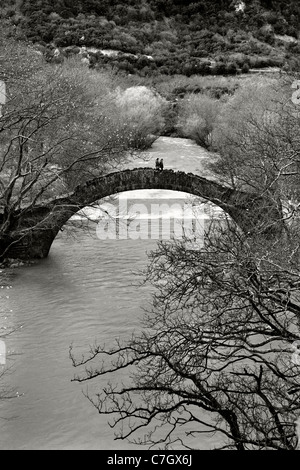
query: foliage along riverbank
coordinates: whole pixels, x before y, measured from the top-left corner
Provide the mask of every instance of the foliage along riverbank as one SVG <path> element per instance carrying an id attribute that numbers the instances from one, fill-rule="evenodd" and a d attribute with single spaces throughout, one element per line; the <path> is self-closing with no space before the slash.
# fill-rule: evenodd
<path id="1" fill-rule="evenodd" d="M 16 215 L 15 208 L 43 201 L 48 198 L 65 194 L 83 182 L 116 169 L 125 163 L 128 155 L 139 156 L 141 151 L 147 150 L 156 138 L 162 135 L 173 135 L 191 139 L 206 149 L 225 153 L 228 147 L 227 136 L 231 131 L 226 124 L 237 114 L 241 123 L 247 116 L 248 107 L 256 107 L 264 112 L 270 105 L 269 92 L 278 80 L 270 77 L 262 79 L 258 76 L 246 78 L 228 77 L 176 76 L 154 80 L 150 77 L 146 79 L 122 75 L 111 70 L 97 70 L 87 67 L 77 58 L 70 58 L 58 64 L 48 63 L 34 46 L 4 38 L 2 45 L 3 54 L 0 59 L 0 78 L 6 82 L 9 98 L 1 118 L 3 122 L 3 142 L 4 162 L 1 172 L 3 195 L 0 210 L 8 222 L 1 225 L 1 240 L 5 248 L 11 232 L 10 223 Z M 21 127 L 18 133 L 23 138 L 18 140 L 12 116 L 16 116 Z M 22 164 L 15 164 L 18 154 Z M 24 135 L 24 125 L 29 135 Z M 233 109 L 238 102 L 238 111 Z M 14 148 L 11 142 L 18 142 Z M 42 121 L 47 118 L 45 127 Z"/>

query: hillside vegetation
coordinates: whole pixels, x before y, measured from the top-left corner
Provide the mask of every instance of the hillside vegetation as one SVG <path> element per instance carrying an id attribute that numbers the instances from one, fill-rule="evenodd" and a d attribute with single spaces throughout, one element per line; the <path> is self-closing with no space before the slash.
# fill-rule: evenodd
<path id="1" fill-rule="evenodd" d="M 180 0 L 2 0 L 1 17 L 12 25 L 12 36 L 38 43 L 48 60 L 59 61 L 69 54 L 78 53 L 83 46 L 87 47 L 86 57 L 91 67 L 100 68 L 108 64 L 129 74 L 137 73 L 142 76 L 165 74 L 201 75 L 210 74 L 218 75 L 234 74 L 267 67 L 278 67 L 288 70 L 298 70 L 300 65 L 299 25 L 300 21 L 300 3 L 296 0 L 204 0 L 198 1 Z M 111 55 L 103 54 L 103 50 L 120 51 Z"/>

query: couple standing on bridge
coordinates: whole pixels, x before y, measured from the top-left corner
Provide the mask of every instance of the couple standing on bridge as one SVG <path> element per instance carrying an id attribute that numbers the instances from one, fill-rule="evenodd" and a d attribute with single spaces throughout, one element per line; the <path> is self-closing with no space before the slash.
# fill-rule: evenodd
<path id="1" fill-rule="evenodd" d="M 159 160 L 159 158 L 157 158 L 155 164 L 155 169 L 159 171 L 161 171 L 165 168 L 164 167 L 163 159 Z"/>

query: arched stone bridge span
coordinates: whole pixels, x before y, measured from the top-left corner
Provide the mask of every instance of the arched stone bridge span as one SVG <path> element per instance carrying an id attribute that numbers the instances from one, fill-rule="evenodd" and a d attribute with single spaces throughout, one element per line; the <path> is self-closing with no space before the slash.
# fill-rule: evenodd
<path id="1" fill-rule="evenodd" d="M 79 186 L 70 194 L 47 201 L 42 204 L 29 209 L 24 208 L 15 214 L 5 241 L 0 241 L 0 254 L 6 251 L 5 257 L 25 259 L 45 258 L 48 254 L 53 241 L 59 231 L 72 215 L 82 208 L 107 196 L 126 191 L 144 189 L 160 189 L 182 191 L 208 200 L 222 208 L 239 225 L 241 229 L 248 232 L 254 230 L 266 220 L 270 220 L 270 213 L 273 213 L 272 220 L 279 220 L 280 214 L 273 202 L 256 195 L 226 187 L 216 182 L 191 173 L 170 170 L 158 171 L 147 168 L 139 168 L 111 173 L 88 181 Z M 0 214 L 0 226 L 3 221 L 3 215 Z"/>

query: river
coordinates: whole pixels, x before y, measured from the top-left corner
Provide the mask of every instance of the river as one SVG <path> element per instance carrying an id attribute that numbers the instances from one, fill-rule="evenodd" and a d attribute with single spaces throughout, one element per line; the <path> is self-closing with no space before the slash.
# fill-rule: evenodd
<path id="1" fill-rule="evenodd" d="M 29 267 L 16 268 L 11 285 L 1 290 L 1 324 L 17 330 L 5 339 L 8 352 L 6 368 L 6 381 L 14 390 L 15 399 L 0 401 L 0 449 L 37 449 L 132 449 L 137 447 L 125 441 L 114 441 L 114 431 L 108 425 L 106 416 L 100 416 L 83 394 L 85 386 L 71 381 L 75 372 L 69 357 L 69 347 L 72 343 L 76 354 L 86 353 L 94 342 L 109 345 L 118 337 L 123 338 L 139 327 L 143 308 L 151 299 L 151 286 L 137 287 L 140 277 L 137 273 L 145 268 L 147 261 L 147 252 L 155 248 L 157 241 L 150 239 L 100 240 L 96 234 L 95 223 L 89 233 L 78 229 L 75 237 L 70 237 L 66 229 L 54 241 L 49 257 Z M 204 163 L 209 156 L 207 152 L 188 140 L 161 137 L 154 143 L 145 160 L 141 158 L 134 166 L 152 166 L 157 156 L 164 158 L 165 168 L 169 168 L 204 173 Z M 147 208 L 153 199 L 172 204 L 188 200 L 188 194 L 166 191 L 144 191 L 126 193 L 132 200 L 136 199 L 145 203 Z M 213 438 L 203 438 L 199 448 L 208 449 L 214 446 Z M 102 378 L 96 385 L 100 388 L 107 382 Z M 207 219 L 210 213 L 203 209 Z"/>

